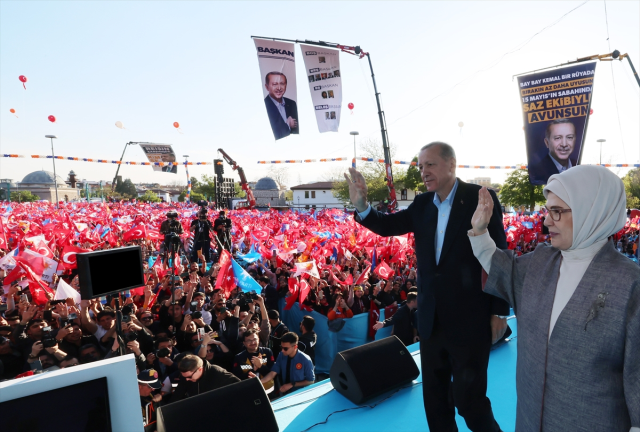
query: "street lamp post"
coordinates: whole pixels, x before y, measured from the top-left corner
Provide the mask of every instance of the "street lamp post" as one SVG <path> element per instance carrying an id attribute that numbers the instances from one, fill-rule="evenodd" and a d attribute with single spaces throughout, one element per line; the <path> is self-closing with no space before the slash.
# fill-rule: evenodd
<path id="1" fill-rule="evenodd" d="M 602 165 L 602 143 L 607 141 L 605 140 L 607 139 L 599 139 L 596 141 L 600 143 L 600 165 Z"/>
<path id="2" fill-rule="evenodd" d="M 189 155 L 182 155 L 185 159 L 185 164 L 184 162 L 187 179 L 187 192 L 185 202 L 189 203 L 190 201 L 191 189 L 192 187 L 190 178 L 188 170 L 188 159 Z"/>
<path id="3" fill-rule="evenodd" d="M 57 178 L 55 164 L 55 156 L 53 143 L 53 139 L 57 139 L 58 138 L 54 135 L 45 135 L 45 138 L 49 138 L 51 141 L 52 156 L 54 175 L 54 182 L 56 197 L 56 208 L 58 208 L 59 204 L 58 193 L 57 182 Z"/>
<path id="4" fill-rule="evenodd" d="M 359 135 L 359 132 L 355 131 L 351 131 L 350 134 L 351 135 L 354 137 L 354 157 L 352 165 L 353 168 L 356 168 L 356 136 Z"/>

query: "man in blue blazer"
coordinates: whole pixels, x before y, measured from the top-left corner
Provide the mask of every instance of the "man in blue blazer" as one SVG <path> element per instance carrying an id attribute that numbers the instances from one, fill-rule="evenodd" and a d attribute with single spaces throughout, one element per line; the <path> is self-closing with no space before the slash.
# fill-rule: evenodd
<path id="1" fill-rule="evenodd" d="M 269 94 L 265 99 L 265 104 L 273 133 L 276 140 L 283 138 L 291 134 L 299 134 L 297 105 L 295 101 L 284 97 L 287 86 L 287 78 L 283 73 L 277 72 L 269 72 L 265 78 L 265 86 Z"/>
<path id="2" fill-rule="evenodd" d="M 492 413 L 490 400 L 486 397 L 488 360 L 491 345 L 502 337 L 507 327 L 506 316 L 509 312 L 508 304 L 483 292 L 481 283 L 482 267 L 473 254 L 467 232 L 471 227 L 471 218 L 477 206 L 479 186 L 465 183 L 455 177 L 456 157 L 452 147 L 443 142 L 434 142 L 424 146 L 419 153 L 418 167 L 428 192 L 418 195 L 407 209 L 391 214 L 383 214 L 372 208 L 366 201 L 367 189 L 364 177 L 353 168 L 349 169 L 351 178 L 345 175 L 349 184 L 350 199 L 356 208 L 356 221 L 381 236 L 398 236 L 413 231 L 416 243 L 418 302 L 417 313 L 421 355 L 424 405 L 430 432 L 457 431 L 454 405 L 472 431 L 501 431 Z M 495 203 L 493 214 L 488 230 L 499 248 L 507 249 L 500 205 L 495 193 L 490 191 Z"/>

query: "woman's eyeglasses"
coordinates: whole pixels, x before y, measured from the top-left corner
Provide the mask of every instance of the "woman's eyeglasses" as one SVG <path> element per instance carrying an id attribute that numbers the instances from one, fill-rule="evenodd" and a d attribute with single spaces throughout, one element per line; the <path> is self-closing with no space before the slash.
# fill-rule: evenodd
<path id="1" fill-rule="evenodd" d="M 569 213 L 573 211 L 570 209 L 554 208 L 550 209 L 545 206 L 545 208 L 553 221 L 560 221 L 563 213 Z"/>

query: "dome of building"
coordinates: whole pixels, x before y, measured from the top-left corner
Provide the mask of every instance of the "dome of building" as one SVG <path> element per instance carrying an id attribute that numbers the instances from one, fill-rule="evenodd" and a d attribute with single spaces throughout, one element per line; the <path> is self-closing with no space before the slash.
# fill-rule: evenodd
<path id="1" fill-rule="evenodd" d="M 276 181 L 269 177 L 266 177 L 259 179 L 255 186 L 254 190 L 278 190 L 280 189 Z"/>
<path id="2" fill-rule="evenodd" d="M 54 184 L 54 176 L 58 185 L 67 186 L 64 180 L 60 176 L 56 176 L 51 172 L 42 170 L 40 171 L 36 171 L 29 174 L 24 177 L 21 184 Z"/>

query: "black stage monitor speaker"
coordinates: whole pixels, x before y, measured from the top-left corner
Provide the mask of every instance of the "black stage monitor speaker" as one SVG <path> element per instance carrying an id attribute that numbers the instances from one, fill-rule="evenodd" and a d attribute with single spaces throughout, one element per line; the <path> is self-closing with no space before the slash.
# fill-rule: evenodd
<path id="1" fill-rule="evenodd" d="M 330 370 L 330 379 L 334 388 L 353 403 L 358 405 L 369 399 L 379 395 L 387 391 L 410 382 L 418 377 L 420 372 L 413 358 L 403 343 L 395 335 L 341 352 L 335 357 Z"/>
<path id="2" fill-rule="evenodd" d="M 139 246 L 132 246 L 100 251 L 78 254 L 76 255 L 80 287 L 81 298 L 86 300 L 140 287 L 145 285 L 143 271 L 141 250 Z"/>
<path id="3" fill-rule="evenodd" d="M 179 432 L 205 430 L 209 429 L 219 431 L 278 432 L 279 430 L 271 404 L 259 379 L 252 378 L 160 407 L 157 413 L 157 432 Z"/>

